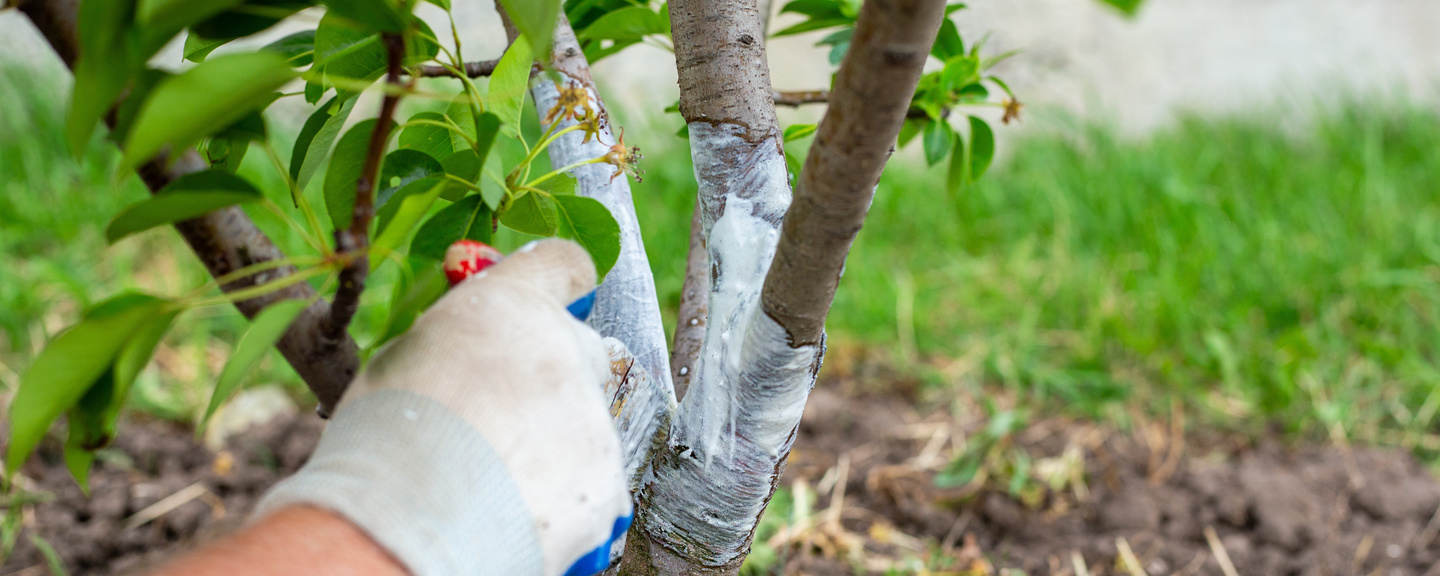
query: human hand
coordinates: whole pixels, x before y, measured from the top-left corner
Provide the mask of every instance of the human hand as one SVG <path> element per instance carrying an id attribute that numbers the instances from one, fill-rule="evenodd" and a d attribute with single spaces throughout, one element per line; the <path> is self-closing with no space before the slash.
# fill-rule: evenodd
<path id="1" fill-rule="evenodd" d="M 600 389 L 611 371 L 600 336 L 568 313 L 565 306 L 594 290 L 596 273 L 587 252 L 569 241 L 544 241 L 530 245 L 452 289 L 404 334 L 381 350 L 348 389 L 312 458 L 297 475 L 278 486 L 262 502 L 258 516 L 293 504 L 327 507 L 357 525 L 416 574 L 590 574 L 607 567 L 610 542 L 629 526 L 630 508 L 619 443 Z"/>

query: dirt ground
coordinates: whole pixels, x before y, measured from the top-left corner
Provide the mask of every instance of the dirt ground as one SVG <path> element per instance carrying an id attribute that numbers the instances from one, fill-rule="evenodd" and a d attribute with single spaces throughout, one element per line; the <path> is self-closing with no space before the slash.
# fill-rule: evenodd
<path id="1" fill-rule="evenodd" d="M 999 466 L 961 487 L 937 488 L 934 478 L 956 454 L 973 445 L 987 423 L 969 417 L 960 422 L 946 409 L 923 416 L 897 397 L 845 396 L 823 385 L 813 394 L 782 486 L 802 504 L 764 544 L 778 552 L 773 568 L 786 574 L 1114 575 L 1223 575 L 1222 557 L 1243 575 L 1313 575 L 1440 576 L 1440 484 L 1407 454 L 1391 451 L 1237 442 L 1171 432 L 1173 423 L 1156 422 L 1123 434 L 1095 424 L 1060 420 L 1036 421 L 996 447 L 992 455 L 1023 454 L 1030 461 L 1020 483 L 1011 483 Z M 23 470 L 33 489 L 50 493 L 54 499 L 24 508 L 26 530 L 0 574 L 45 574 L 49 569 L 27 533 L 42 535 L 74 574 L 131 574 L 190 546 L 236 529 L 265 487 L 296 469 L 312 450 L 322 424 L 312 416 L 284 417 L 251 431 L 219 454 L 200 447 L 186 430 L 160 423 L 131 423 L 94 474 L 92 497 L 85 499 L 66 472 L 53 444 Z"/>

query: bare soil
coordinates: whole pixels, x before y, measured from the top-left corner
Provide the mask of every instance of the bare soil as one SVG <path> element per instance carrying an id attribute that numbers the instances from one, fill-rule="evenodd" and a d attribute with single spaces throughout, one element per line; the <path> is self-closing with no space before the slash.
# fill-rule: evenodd
<path id="1" fill-rule="evenodd" d="M 815 576 L 850 574 L 1013 574 L 1078 576 L 1079 564 L 1091 575 L 1223 575 L 1218 554 L 1224 553 L 1242 575 L 1315 575 L 1440 576 L 1439 483 L 1405 452 L 1238 441 L 1219 435 L 1173 433 L 1172 422 L 1143 423 L 1122 434 L 1103 425 L 1055 419 L 1036 422 L 1016 435 L 1006 450 L 1025 452 L 1033 461 L 1034 478 L 1072 461 L 1077 480 L 1011 494 L 1000 474 L 957 488 L 937 488 L 933 478 L 985 423 L 975 418 L 955 419 L 949 409 L 922 415 L 896 396 L 845 396 L 822 385 L 813 395 L 782 485 L 796 495 L 815 494 L 812 510 L 767 541 L 780 552 L 774 571 Z M 313 448 L 322 424 L 311 415 L 284 417 L 252 430 L 219 454 L 201 447 L 187 430 L 163 423 L 130 423 L 117 441 L 114 455 L 96 466 L 90 498 L 83 496 L 65 470 L 56 444 L 47 444 L 24 470 L 34 489 L 50 493 L 54 499 L 25 509 L 26 529 L 0 573 L 46 574 L 44 559 L 28 536 L 33 531 L 51 544 L 73 574 L 132 574 L 183 550 L 236 529 L 267 486 L 298 468 Z M 168 497 L 180 504 L 137 528 L 126 524 Z M 1121 560 L 1121 546 L 1129 547 L 1139 567 Z"/>

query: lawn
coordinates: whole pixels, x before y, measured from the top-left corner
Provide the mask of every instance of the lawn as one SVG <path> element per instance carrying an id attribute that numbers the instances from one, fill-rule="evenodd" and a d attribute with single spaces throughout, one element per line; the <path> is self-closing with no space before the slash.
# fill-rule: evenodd
<path id="1" fill-rule="evenodd" d="M 1437 317 L 1440 313 L 1440 117 L 1433 108 L 1357 101 L 1282 122 L 1263 110 L 1231 118 L 1190 118 L 1145 137 L 1123 137 L 1105 126 L 1076 122 L 1007 141 L 1007 159 L 957 198 L 946 195 L 942 167 L 927 169 L 909 154 L 899 154 L 882 180 L 869 220 L 854 248 L 829 323 L 832 349 L 865 349 L 942 397 L 950 391 L 1006 390 L 1026 405 L 1121 418 L 1131 406 L 1169 411 L 1173 399 L 1211 424 L 1254 433 L 1273 423 L 1302 435 L 1436 449 L 1440 372 L 1437 367 Z M 146 195 L 135 178 L 115 175 L 116 156 L 98 133 L 84 158 L 71 159 L 61 140 L 66 82 L 18 68 L 0 68 L 0 383 L 12 386 L 37 347 L 89 303 L 127 287 L 177 293 L 203 282 L 205 275 L 173 230 L 152 231 L 105 249 L 103 227 L 121 207 Z M 633 110 L 619 117 L 642 118 L 626 137 L 644 148 L 646 176 L 633 190 L 662 299 L 672 317 L 678 298 L 694 185 L 685 141 L 672 135 L 679 119 Z M 216 308 L 187 316 L 139 386 L 139 406 L 169 418 L 192 419 L 244 321 L 230 309 Z M 277 193 L 281 184 L 254 150 L 242 171 Z M 356 328 L 363 344 L 385 310 L 372 302 Z M 255 381 L 295 381 L 276 355 Z M 255 216 L 286 247 L 302 246 L 271 218 Z"/>

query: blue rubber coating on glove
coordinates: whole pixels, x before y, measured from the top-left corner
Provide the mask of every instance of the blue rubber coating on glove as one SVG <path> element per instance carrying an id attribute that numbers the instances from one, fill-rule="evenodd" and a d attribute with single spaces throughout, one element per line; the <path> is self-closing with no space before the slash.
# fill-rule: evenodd
<path id="1" fill-rule="evenodd" d="M 621 537 L 628 531 L 633 519 L 633 515 L 629 515 L 617 518 L 612 529 L 612 541 Z"/>
<path id="2" fill-rule="evenodd" d="M 583 322 L 587 320 L 593 309 L 596 294 L 594 290 L 576 300 L 567 306 L 567 310 L 577 319 Z"/>
<path id="3" fill-rule="evenodd" d="M 580 558 L 566 571 L 564 576 L 592 576 L 601 572 L 609 567 L 611 540 L 607 541 Z"/>

